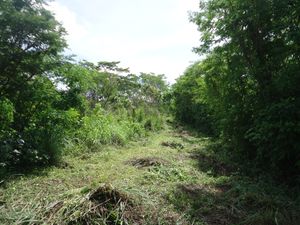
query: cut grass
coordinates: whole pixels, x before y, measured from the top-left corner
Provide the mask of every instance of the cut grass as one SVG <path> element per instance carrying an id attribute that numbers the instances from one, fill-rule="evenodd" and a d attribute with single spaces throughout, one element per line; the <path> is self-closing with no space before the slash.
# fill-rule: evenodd
<path id="1" fill-rule="evenodd" d="M 277 187 L 272 183 L 259 178 L 253 180 L 240 174 L 206 147 L 212 142 L 209 138 L 194 136 L 189 132 L 183 130 L 179 132 L 172 129 L 166 129 L 139 142 L 133 142 L 124 147 L 107 146 L 97 152 L 76 156 L 65 157 L 60 165 L 37 172 L 31 175 L 22 176 L 6 181 L 0 189 L 0 224 L 152 224 L 195 224 L 270 224 L 279 225 L 300 224 L 299 200 L 295 199 L 296 194 L 286 193 L 284 187 Z M 103 201 L 92 201 L 88 196 L 102 189 L 103 185 L 110 194 L 100 195 Z M 161 143 L 175 143 L 185 148 L 171 148 Z M 110 196 L 117 199 L 113 201 L 102 196 Z M 110 206 L 105 206 L 103 202 L 110 202 Z"/>

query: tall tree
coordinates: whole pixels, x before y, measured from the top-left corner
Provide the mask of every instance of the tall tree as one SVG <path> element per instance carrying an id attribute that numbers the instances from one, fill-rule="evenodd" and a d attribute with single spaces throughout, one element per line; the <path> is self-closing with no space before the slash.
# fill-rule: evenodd
<path id="1" fill-rule="evenodd" d="M 223 125 L 222 132 L 228 141 L 232 143 L 235 149 L 239 154 L 240 159 L 244 158 L 246 162 L 256 163 L 258 167 L 276 171 L 280 174 L 297 174 L 300 170 L 299 138 L 295 138 L 300 135 L 300 116 L 298 108 L 300 107 L 300 90 L 297 86 L 300 82 L 300 45 L 300 2 L 288 0 L 283 1 L 273 0 L 266 1 L 262 0 L 245 1 L 241 0 L 209 0 L 200 2 L 200 11 L 192 14 L 191 19 L 198 25 L 201 39 L 201 46 L 195 49 L 196 52 L 209 55 L 206 61 L 208 67 L 206 80 L 210 88 L 218 88 L 217 95 L 213 95 L 223 107 L 223 113 L 219 113 Z M 218 60 L 221 64 L 217 64 Z"/>
<path id="2" fill-rule="evenodd" d="M 50 12 L 44 8 L 45 1 L 39 0 L 1 0 L 0 5 L 0 98 L 1 105 L 8 109 L 12 108 L 12 110 L 1 111 L 1 113 L 6 112 L 13 113 L 13 119 L 8 128 L 0 130 L 0 148 L 2 160 L 9 160 L 14 163 L 21 161 L 25 162 L 27 156 L 34 161 L 46 160 L 51 158 L 51 143 L 58 117 L 54 108 L 55 103 L 60 98 L 51 79 L 54 69 L 60 64 L 61 54 L 66 44 L 63 38 L 65 31 Z"/>
<path id="3" fill-rule="evenodd" d="M 66 44 L 62 37 L 65 33 L 65 31 L 55 19 L 53 15 L 43 7 L 44 2 L 40 0 L 2 0 L 0 6 L 1 13 L 0 17 L 0 89 L 1 95 L 13 95 L 16 89 L 32 80 L 37 76 L 41 76 L 55 66 L 60 53 L 66 46 Z"/>

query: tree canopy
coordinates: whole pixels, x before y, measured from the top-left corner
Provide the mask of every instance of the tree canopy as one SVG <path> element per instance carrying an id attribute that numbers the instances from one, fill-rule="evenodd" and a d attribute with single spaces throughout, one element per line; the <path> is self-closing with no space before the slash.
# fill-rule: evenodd
<path id="1" fill-rule="evenodd" d="M 257 0 L 253 1 L 231 0 L 211 0 L 201 1 L 199 11 L 191 14 L 191 21 L 197 24 L 200 34 L 201 46 L 194 49 L 197 53 L 205 55 L 205 59 L 191 68 L 200 68 L 192 77 L 191 72 L 187 71 L 174 87 L 176 103 L 182 102 L 187 108 L 179 107 L 175 108 L 176 115 L 185 122 L 195 124 L 193 118 L 200 116 L 204 118 L 202 110 L 193 108 L 199 107 L 199 102 L 192 99 L 206 99 L 204 106 L 210 110 L 205 115 L 213 115 L 212 124 L 226 143 L 232 147 L 231 154 L 243 164 L 250 164 L 258 170 L 267 170 L 284 177 L 288 175 L 297 175 L 300 170 L 299 146 L 300 122 L 299 108 L 300 104 L 300 94 L 298 86 L 300 79 L 299 71 L 300 67 L 299 40 L 300 42 L 299 1 L 279 1 L 273 0 L 267 1 Z M 199 80 L 205 82 L 196 88 L 199 93 L 195 94 L 195 88 Z M 204 124 L 198 124 L 199 129 L 203 128 Z"/>

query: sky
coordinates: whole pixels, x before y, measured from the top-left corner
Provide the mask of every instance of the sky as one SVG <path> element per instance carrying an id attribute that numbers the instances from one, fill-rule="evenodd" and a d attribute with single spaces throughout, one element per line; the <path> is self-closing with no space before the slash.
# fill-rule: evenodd
<path id="1" fill-rule="evenodd" d="M 192 48 L 199 45 L 199 35 L 196 25 L 189 22 L 188 15 L 188 11 L 197 11 L 200 0 L 84 0 L 56 0 L 49 3 L 48 8 L 54 13 L 57 20 L 62 23 L 68 33 L 66 37 L 69 47 L 68 53 L 76 54 L 79 59 L 84 59 L 95 63 L 99 61 L 121 61 L 120 65 L 123 67 L 129 67 L 131 73 L 139 74 L 140 72 L 162 74 L 166 75 L 168 82 L 173 83 L 177 77 L 181 75 L 188 66 L 200 58 L 198 55 L 192 52 Z"/>

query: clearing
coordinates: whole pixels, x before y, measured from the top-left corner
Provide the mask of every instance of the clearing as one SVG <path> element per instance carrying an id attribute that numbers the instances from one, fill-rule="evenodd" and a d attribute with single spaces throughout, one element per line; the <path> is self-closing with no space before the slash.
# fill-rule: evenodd
<path id="1" fill-rule="evenodd" d="M 254 180 L 239 174 L 238 170 L 227 164 L 211 148 L 212 142 L 210 138 L 197 135 L 182 129 L 174 129 L 170 127 L 146 138 L 123 147 L 105 146 L 97 152 L 82 155 L 65 157 L 60 165 L 42 170 L 33 171 L 30 175 L 15 174 L 2 183 L 0 189 L 0 224 L 127 224 L 167 224 L 171 225 L 180 224 L 225 224 L 299 224 L 299 212 L 294 204 L 291 194 L 287 195 L 282 187 L 280 189 L 258 178 Z"/>

